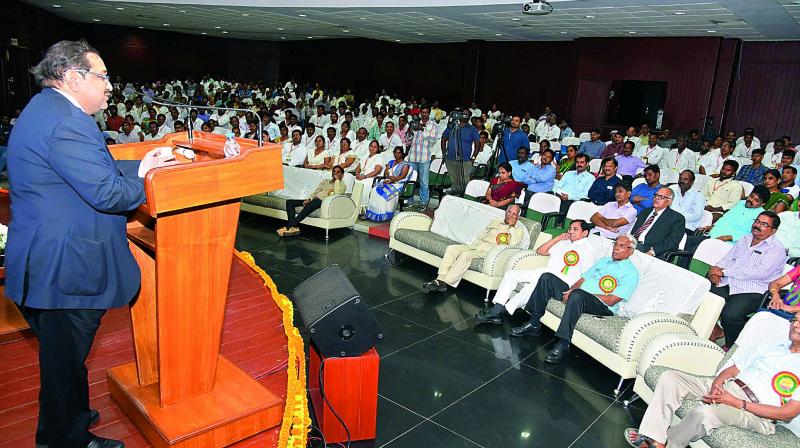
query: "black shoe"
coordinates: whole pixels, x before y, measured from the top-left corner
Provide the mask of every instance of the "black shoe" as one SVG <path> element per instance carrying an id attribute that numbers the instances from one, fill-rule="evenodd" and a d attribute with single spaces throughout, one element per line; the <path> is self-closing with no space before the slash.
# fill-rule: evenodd
<path id="1" fill-rule="evenodd" d="M 87 448 L 124 448 L 125 444 L 121 441 L 117 440 L 104 438 L 100 437 L 95 437 L 87 443 Z"/>
<path id="2" fill-rule="evenodd" d="M 99 411 L 98 411 L 94 409 L 90 409 L 90 415 L 89 426 L 90 428 L 96 424 L 99 420 L 100 416 Z M 38 442 L 40 441 L 36 441 L 35 444 L 35 448 L 48 448 L 49 446 L 50 445 L 43 443 Z"/>
<path id="3" fill-rule="evenodd" d="M 569 353 L 570 349 L 568 343 L 558 343 L 545 357 L 544 361 L 551 364 L 558 364 L 563 362 L 566 357 Z"/>
<path id="4" fill-rule="evenodd" d="M 511 328 L 511 336 L 517 337 L 532 336 L 540 336 L 540 327 L 534 326 L 530 321 L 521 326 Z"/>
<path id="5" fill-rule="evenodd" d="M 478 323 L 487 324 L 502 324 L 503 321 L 502 316 L 490 313 L 492 312 L 480 311 L 476 316 Z"/>
<path id="6" fill-rule="evenodd" d="M 428 282 L 423 285 L 423 289 L 428 293 L 433 292 L 447 292 L 447 285 L 444 283 L 437 280 L 432 281 Z"/>

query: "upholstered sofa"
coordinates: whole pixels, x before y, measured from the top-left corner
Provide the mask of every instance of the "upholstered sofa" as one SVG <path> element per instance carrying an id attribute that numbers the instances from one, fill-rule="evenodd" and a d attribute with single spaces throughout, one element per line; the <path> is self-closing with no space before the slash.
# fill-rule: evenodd
<path id="1" fill-rule="evenodd" d="M 437 209 L 433 218 L 423 213 L 401 212 L 392 219 L 390 226 L 390 248 L 438 268 L 447 247 L 454 244 L 470 244 L 494 217 L 504 217 L 504 211 L 487 205 L 452 196 L 445 196 Z M 550 236 L 541 232 L 541 224 L 521 217 L 519 221 L 524 227 L 525 237 L 518 247 L 501 245 L 491 250 L 484 259 L 474 259 L 463 279 L 486 289 L 486 299 L 492 290 L 496 290 L 506 270 L 506 263 L 510 257 L 524 249 L 528 252 L 549 240 Z M 531 257 L 524 262 L 518 262 L 520 268 L 529 269 L 544 266 L 545 257 Z"/>
<path id="2" fill-rule="evenodd" d="M 330 171 L 324 171 L 284 166 L 284 189 L 274 192 L 247 196 L 242 199 L 241 210 L 252 213 L 284 220 L 287 220 L 286 205 L 287 199 L 299 199 L 308 197 L 322 179 L 330 177 Z M 303 220 L 302 224 L 325 229 L 325 239 L 329 239 L 329 230 L 333 229 L 353 227 L 358 218 L 363 190 L 363 184 L 355 181 L 353 176 L 347 172 L 344 179 L 348 194 L 331 196 L 323 200 L 321 207 Z"/>
<path id="3" fill-rule="evenodd" d="M 744 347 L 751 347 L 761 342 L 777 340 L 788 336 L 788 321 L 781 321 L 775 316 L 768 313 L 758 313 L 748 322 L 737 341 L 726 354 L 719 346 L 706 339 L 687 334 L 665 333 L 650 340 L 642 352 L 638 365 L 634 392 L 646 402 L 651 400 L 657 383 L 662 373 L 668 370 L 677 370 L 703 377 L 713 377 L 721 370 L 729 366 L 734 353 Z M 800 439 L 784 427 L 778 426 L 774 435 L 766 436 L 750 431 L 733 427 L 725 427 L 714 430 L 709 436 L 689 444 L 694 448 L 761 447 L 768 448 L 787 448 L 800 446 Z M 676 421 L 700 405 L 699 401 L 686 400 L 676 412 Z"/>
<path id="4" fill-rule="evenodd" d="M 657 335 L 667 332 L 689 335 L 693 337 L 708 338 L 724 305 L 724 299 L 709 292 L 710 284 L 708 280 L 682 268 L 636 251 L 630 258 L 640 273 L 640 280 L 637 288 L 630 300 L 621 306 L 619 314 L 607 317 L 584 315 L 579 319 L 571 343 L 619 375 L 621 380 L 614 391 L 617 395 L 624 380 L 635 378 L 639 356 L 647 343 Z M 559 300 L 550 300 L 541 321 L 546 326 L 554 330 L 558 327 L 566 306 Z M 528 251 L 521 251 L 510 256 L 506 263 L 506 269 L 523 269 L 533 260 L 546 259 Z M 612 240 L 603 240 L 605 255 L 611 255 Z"/>

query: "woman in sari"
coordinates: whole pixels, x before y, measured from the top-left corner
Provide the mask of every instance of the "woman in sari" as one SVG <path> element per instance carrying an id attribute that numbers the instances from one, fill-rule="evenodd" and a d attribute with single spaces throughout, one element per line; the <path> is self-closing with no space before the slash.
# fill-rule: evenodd
<path id="1" fill-rule="evenodd" d="M 776 169 L 770 169 L 765 172 L 763 179 L 763 185 L 769 189 L 770 197 L 763 207 L 766 210 L 772 211 L 776 213 L 780 213 L 790 208 L 790 196 L 780 190 L 781 173 Z"/>
<path id="2" fill-rule="evenodd" d="M 351 142 L 349 138 L 343 137 L 340 142 L 339 154 L 335 157 L 333 165 L 340 165 L 345 172 L 349 172 L 351 173 L 355 171 L 358 165 L 357 161 L 357 157 L 350 147 Z"/>
<path id="3" fill-rule="evenodd" d="M 412 174 L 412 170 L 409 164 L 404 161 L 404 152 L 402 146 L 394 147 L 393 153 L 394 159 L 389 161 L 384 172 L 384 180 L 372 189 L 366 213 L 366 218 L 375 221 L 385 221 L 389 220 L 393 217 L 401 194 Z"/>
<path id="4" fill-rule="evenodd" d="M 369 143 L 368 150 L 368 156 L 360 161 L 357 166 L 355 172 L 356 181 L 364 184 L 363 188 L 362 201 L 361 205 L 362 209 L 367 206 L 372 189 L 373 179 L 383 171 L 382 158 L 379 152 L 379 144 L 377 140 L 373 140 Z"/>
<path id="5" fill-rule="evenodd" d="M 490 180 L 490 184 L 485 195 L 481 202 L 491 205 L 493 207 L 504 209 L 509 205 L 513 204 L 522 189 L 523 184 L 515 181 L 512 176 L 512 166 L 507 162 L 502 162 L 498 168 L 498 175 Z"/>
<path id="6" fill-rule="evenodd" d="M 332 168 L 332 156 L 325 148 L 325 138 L 320 135 L 317 135 L 314 141 L 315 146 L 313 150 L 308 151 L 303 167 L 308 169 L 329 170 Z"/>
<path id="7" fill-rule="evenodd" d="M 556 179 L 561 179 L 563 175 L 567 172 L 576 170 L 575 165 L 578 150 L 575 145 L 569 145 L 567 148 L 567 156 L 564 158 L 562 158 L 558 165 L 557 170 Z"/>

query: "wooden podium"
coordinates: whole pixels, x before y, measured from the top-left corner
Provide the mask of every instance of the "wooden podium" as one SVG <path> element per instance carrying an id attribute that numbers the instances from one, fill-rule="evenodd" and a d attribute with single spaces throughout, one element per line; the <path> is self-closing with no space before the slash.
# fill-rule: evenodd
<path id="1" fill-rule="evenodd" d="M 176 154 L 180 164 L 151 170 L 144 179 L 147 201 L 135 212 L 128 225 L 129 246 L 142 271 L 141 289 L 131 308 L 136 361 L 108 369 L 108 385 L 111 395 L 155 447 L 221 447 L 281 424 L 284 401 L 219 354 L 224 312 L 238 220 L 241 197 L 283 188 L 281 153 L 277 145 L 258 147 L 255 141 L 240 139 L 241 155 L 226 160 L 223 152 L 224 136 L 195 131 L 193 143 L 188 143 L 186 134 L 170 134 L 158 141 L 112 146 L 110 150 L 116 159 L 140 159 L 152 148 L 166 146 L 191 148 L 195 153 L 194 161 Z"/>

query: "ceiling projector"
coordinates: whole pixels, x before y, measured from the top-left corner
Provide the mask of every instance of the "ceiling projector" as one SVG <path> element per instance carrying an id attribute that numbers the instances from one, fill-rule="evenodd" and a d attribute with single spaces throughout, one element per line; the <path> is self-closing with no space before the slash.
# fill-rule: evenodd
<path id="1" fill-rule="evenodd" d="M 529 15 L 547 15 L 553 11 L 553 7 L 548 1 L 544 0 L 531 0 L 523 3 L 523 13 Z"/>

